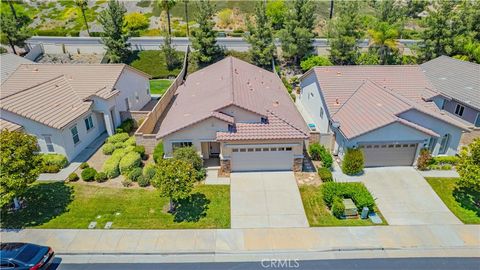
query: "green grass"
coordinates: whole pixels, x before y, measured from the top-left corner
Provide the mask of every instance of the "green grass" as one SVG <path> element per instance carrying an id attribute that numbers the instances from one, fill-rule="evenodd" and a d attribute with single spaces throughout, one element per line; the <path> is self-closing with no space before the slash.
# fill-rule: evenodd
<path id="1" fill-rule="evenodd" d="M 160 79 L 156 80 L 150 80 L 150 90 L 151 94 L 158 94 L 163 95 L 171 84 L 172 84 L 172 80 L 164 79 Z"/>
<path id="2" fill-rule="evenodd" d="M 473 203 L 473 199 L 476 197 L 480 197 L 480 194 L 476 194 L 473 192 L 460 189 L 456 186 L 456 182 L 457 182 L 459 178 L 426 178 L 426 180 L 445 204 L 450 210 L 454 214 L 465 224 L 480 224 L 480 208 Z"/>
<path id="3" fill-rule="evenodd" d="M 377 225 L 373 223 L 368 219 L 364 220 L 360 219 L 338 219 L 329 212 L 328 208 L 323 199 L 323 196 L 321 190 L 321 186 L 318 187 L 305 185 L 299 187 L 301 195 L 306 215 L 309 222 L 310 226 L 316 227 L 321 226 L 366 226 Z M 375 212 L 383 219 L 383 223 L 378 225 L 385 225 L 387 224 L 383 217 L 377 208 L 375 208 Z"/>
<path id="4" fill-rule="evenodd" d="M 176 77 L 181 70 L 184 54 L 183 52 L 177 52 L 177 56 L 180 61 L 180 63 L 178 67 L 172 70 L 168 70 L 166 65 L 165 56 L 161 50 L 147 50 L 145 51 L 137 51 L 133 53 L 126 63 L 133 67 L 138 69 L 150 75 L 155 79 L 160 78 L 165 79 L 171 77 Z"/>
<path id="5" fill-rule="evenodd" d="M 158 190 L 144 189 L 110 188 L 88 185 L 80 183 L 66 184 L 59 182 L 50 183 L 40 183 L 32 185 L 25 195 L 27 207 L 16 213 L 8 212 L 4 209 L 2 211 L 1 228 L 48 228 L 85 229 L 91 221 L 98 221 L 97 228 L 103 228 L 108 221 L 113 221 L 112 228 L 123 229 L 173 229 L 196 228 L 230 228 L 230 211 L 229 186 L 217 186 L 199 185 L 195 187 L 190 198 L 179 203 L 175 216 L 164 211 L 168 203 L 168 199 L 160 196 Z"/>

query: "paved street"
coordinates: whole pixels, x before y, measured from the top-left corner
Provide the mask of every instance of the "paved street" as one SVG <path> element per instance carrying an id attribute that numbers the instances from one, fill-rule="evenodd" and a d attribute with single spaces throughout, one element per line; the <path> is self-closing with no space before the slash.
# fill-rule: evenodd
<path id="1" fill-rule="evenodd" d="M 463 224 L 450 211 L 419 172 L 411 167 L 384 167 L 382 168 L 369 168 L 365 170 L 365 175 L 360 177 L 361 181 L 365 184 L 376 200 L 376 203 L 385 218 L 390 225 L 408 225 L 431 224 Z"/>
<path id="2" fill-rule="evenodd" d="M 296 182 L 295 178 L 292 172 L 251 172 L 247 173 L 231 173 L 231 228 L 244 228 L 307 227 L 309 226 L 304 210 L 300 194 Z"/>

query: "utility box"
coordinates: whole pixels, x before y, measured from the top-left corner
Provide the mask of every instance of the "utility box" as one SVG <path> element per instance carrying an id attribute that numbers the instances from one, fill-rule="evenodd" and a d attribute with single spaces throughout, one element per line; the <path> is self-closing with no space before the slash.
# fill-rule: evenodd
<path id="1" fill-rule="evenodd" d="M 362 210 L 361 215 L 361 219 L 367 219 L 368 217 L 369 209 L 368 207 L 364 207 Z"/>
<path id="2" fill-rule="evenodd" d="M 349 199 L 343 199 L 343 203 L 345 207 L 344 216 L 347 218 L 354 218 L 358 216 L 358 210 L 352 199 L 347 198 Z"/>

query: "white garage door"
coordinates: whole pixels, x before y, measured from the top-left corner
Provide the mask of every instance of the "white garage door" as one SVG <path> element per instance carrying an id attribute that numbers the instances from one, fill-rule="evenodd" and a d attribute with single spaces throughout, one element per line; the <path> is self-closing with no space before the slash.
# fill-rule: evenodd
<path id="1" fill-rule="evenodd" d="M 253 146 L 245 147 L 232 148 L 232 157 L 231 161 L 232 171 L 236 172 L 243 171 L 263 171 L 286 170 L 292 170 L 293 164 L 293 154 L 292 147 L 272 146 L 271 147 L 265 146 Z"/>
<path id="2" fill-rule="evenodd" d="M 360 145 L 360 147 L 363 151 L 365 159 L 365 167 L 390 166 L 410 166 L 413 164 L 416 151 L 417 147 L 417 144 L 407 143 L 402 144 L 400 143 L 393 144 L 370 144 Z"/>

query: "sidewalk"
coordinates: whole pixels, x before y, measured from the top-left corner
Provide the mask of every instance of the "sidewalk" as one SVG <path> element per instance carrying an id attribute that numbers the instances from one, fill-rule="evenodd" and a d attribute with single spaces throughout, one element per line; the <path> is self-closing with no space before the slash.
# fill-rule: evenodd
<path id="1" fill-rule="evenodd" d="M 30 242 L 38 244 L 51 246 L 57 253 L 66 255 L 97 254 L 171 254 L 246 254 L 296 252 L 321 252 L 351 250 L 395 250 L 449 248 L 475 249 L 480 257 L 480 225 L 419 225 L 417 226 L 385 226 L 351 227 L 280 228 L 258 229 L 219 229 L 191 230 L 61 230 L 33 229 L 1 231 L 2 242 Z"/>
<path id="2" fill-rule="evenodd" d="M 424 171 L 416 170 L 424 177 L 435 177 L 442 178 L 440 177 L 456 178 L 460 177 L 457 171 L 453 170 L 432 170 Z"/>

